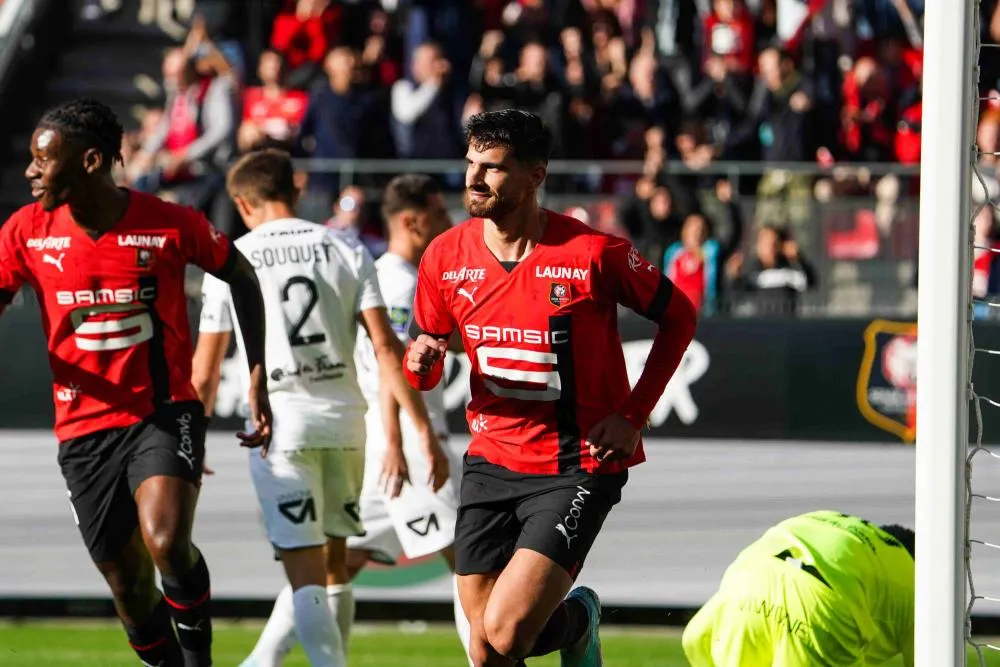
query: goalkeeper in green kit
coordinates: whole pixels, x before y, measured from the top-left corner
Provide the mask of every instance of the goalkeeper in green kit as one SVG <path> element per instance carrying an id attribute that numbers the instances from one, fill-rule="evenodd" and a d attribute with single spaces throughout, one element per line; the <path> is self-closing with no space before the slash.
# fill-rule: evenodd
<path id="1" fill-rule="evenodd" d="M 683 648 L 691 667 L 858 667 L 881 664 L 901 653 L 906 667 L 913 666 L 914 638 L 914 532 L 898 525 L 877 526 L 857 517 L 831 511 L 816 511 L 781 521 L 743 551 L 727 569 L 717 592 L 691 620 L 683 633 Z"/>

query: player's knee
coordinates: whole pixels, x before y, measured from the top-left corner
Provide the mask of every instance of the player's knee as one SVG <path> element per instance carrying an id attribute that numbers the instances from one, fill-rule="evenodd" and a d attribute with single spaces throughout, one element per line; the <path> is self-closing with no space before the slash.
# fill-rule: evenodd
<path id="1" fill-rule="evenodd" d="M 484 620 L 484 625 L 488 642 L 497 653 L 508 658 L 519 659 L 528 655 L 533 647 L 538 635 L 539 629 L 522 617 L 518 617 L 488 607 Z"/>
<path id="2" fill-rule="evenodd" d="M 176 528 L 166 527 L 155 527 L 147 536 L 146 545 L 158 568 L 163 572 L 184 571 L 190 566 L 193 554 L 193 547 L 189 539 L 182 537 Z"/>

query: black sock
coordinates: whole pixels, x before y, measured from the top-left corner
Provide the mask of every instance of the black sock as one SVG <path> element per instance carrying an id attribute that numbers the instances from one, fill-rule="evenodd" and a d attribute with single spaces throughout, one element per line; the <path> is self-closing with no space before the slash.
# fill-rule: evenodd
<path id="1" fill-rule="evenodd" d="M 177 627 L 177 634 L 183 654 L 185 667 L 209 667 L 212 663 L 211 656 L 212 628 L 210 612 L 210 581 L 208 569 L 203 557 L 199 554 L 198 561 L 189 571 L 183 574 L 162 577 L 162 584 L 171 615 Z"/>
<path id="2" fill-rule="evenodd" d="M 134 627 L 123 623 L 130 644 L 141 661 L 148 665 L 156 667 L 183 667 L 184 662 L 178 640 L 174 630 L 166 603 L 162 598 L 148 620 L 142 624 Z"/>
<path id="3" fill-rule="evenodd" d="M 581 639 L 587 631 L 589 626 L 589 614 L 584 604 L 575 599 L 567 599 L 560 604 L 545 625 L 528 657 L 543 656 L 564 648 L 570 647 Z"/>

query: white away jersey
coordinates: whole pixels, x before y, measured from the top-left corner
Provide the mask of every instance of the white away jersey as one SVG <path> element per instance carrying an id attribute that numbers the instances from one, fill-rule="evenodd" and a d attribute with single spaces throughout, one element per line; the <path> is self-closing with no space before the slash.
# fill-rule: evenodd
<path id="1" fill-rule="evenodd" d="M 391 325 L 398 338 L 406 345 L 409 341 L 408 331 L 411 324 L 418 269 L 397 254 L 385 253 L 375 263 L 379 282 Z M 374 410 L 379 408 L 379 371 L 371 342 L 363 328 L 359 328 L 357 353 L 356 357 L 360 384 L 366 398 Z M 432 425 L 438 434 L 448 434 L 444 402 L 444 382 L 422 394 Z M 408 416 L 402 412 L 400 418 L 404 427 L 409 424 Z"/>
<path id="2" fill-rule="evenodd" d="M 234 242 L 255 269 L 263 296 L 266 318 L 266 361 L 270 398 L 275 414 L 273 448 L 281 450 L 330 447 L 355 447 L 364 441 L 364 416 L 367 405 L 358 383 L 354 355 L 358 331 L 357 313 L 383 305 L 372 257 L 361 243 L 326 227 L 298 219 L 281 219 L 262 224 Z M 240 356 L 246 360 L 228 285 L 206 274 L 203 286 L 203 304 L 199 330 L 206 333 L 236 330 Z M 249 386 L 245 361 L 242 366 L 244 387 Z"/>

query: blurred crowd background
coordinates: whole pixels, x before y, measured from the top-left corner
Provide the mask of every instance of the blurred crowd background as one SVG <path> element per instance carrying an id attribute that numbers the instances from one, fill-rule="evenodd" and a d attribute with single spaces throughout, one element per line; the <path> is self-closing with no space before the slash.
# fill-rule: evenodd
<path id="1" fill-rule="evenodd" d="M 461 219 L 463 120 L 480 111 L 514 106 L 539 113 L 552 129 L 557 141 L 543 204 L 629 239 L 696 299 L 706 315 L 767 316 L 910 315 L 915 314 L 917 203 L 921 130 L 923 0 L 123 0 L 77 0 L 72 21 L 97 35 L 155 30 L 163 63 L 129 73 L 140 98 L 128 107 L 129 130 L 122 183 L 205 209 L 217 225 L 238 236 L 242 226 L 223 193 L 224 169 L 235 156 L 259 146 L 282 146 L 298 157 L 301 216 L 358 232 L 377 256 L 385 246 L 378 210 L 378 191 L 395 172 L 420 170 L 440 176 Z M 982 108 L 978 136 L 987 188 L 995 194 L 1000 122 L 1000 50 L 983 49 L 981 80 Z M 977 255 L 976 288 L 983 297 L 999 282 L 992 252 Z M 1000 43 L 998 0 L 982 0 L 982 42 Z M 975 227 L 984 244 L 994 243 L 993 209 L 986 209 Z"/>

